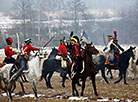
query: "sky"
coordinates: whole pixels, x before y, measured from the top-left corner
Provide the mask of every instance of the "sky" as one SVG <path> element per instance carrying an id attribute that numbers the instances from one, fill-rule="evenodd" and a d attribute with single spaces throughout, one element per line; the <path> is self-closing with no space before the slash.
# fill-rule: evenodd
<path id="1" fill-rule="evenodd" d="M 88 8 L 93 9 L 115 9 L 119 8 L 132 7 L 135 5 L 135 1 L 137 0 L 83 0 L 86 4 Z M 14 0 L 0 0 L 0 12 L 6 11 L 11 12 L 12 11 L 11 7 L 12 9 L 12 5 L 13 1 L 16 1 Z"/>
<path id="2" fill-rule="evenodd" d="M 88 2 L 86 2 L 86 3 L 89 8 L 94 9 L 113 9 L 122 8 L 133 7 L 135 5 L 135 1 L 137 0 L 83 0 Z"/>

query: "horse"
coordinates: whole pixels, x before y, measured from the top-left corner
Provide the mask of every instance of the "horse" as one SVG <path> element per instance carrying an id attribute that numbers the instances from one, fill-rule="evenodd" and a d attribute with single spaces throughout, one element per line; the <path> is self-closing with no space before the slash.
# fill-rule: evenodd
<path id="1" fill-rule="evenodd" d="M 72 80 L 72 95 L 75 96 L 79 96 L 78 92 L 76 88 L 76 85 L 81 77 L 82 81 L 82 87 L 81 96 L 83 96 L 83 92 L 85 88 L 85 82 L 87 77 L 89 76 L 93 79 L 92 80 L 94 91 L 96 96 L 98 96 L 98 94 L 96 90 L 95 77 L 96 73 L 95 72 L 95 66 L 93 62 L 92 54 L 97 54 L 100 52 L 91 44 L 93 43 L 88 44 L 87 42 L 84 50 L 83 59 L 84 63 L 83 67 L 84 65 L 84 69 L 82 73 L 81 73 L 77 71 L 73 78 L 71 76 L 72 64 L 74 63 L 68 63 L 68 73 Z"/>
<path id="2" fill-rule="evenodd" d="M 135 56 L 135 55 L 133 51 L 136 47 L 131 47 L 130 45 L 130 48 L 121 54 L 119 56 L 118 68 L 117 68 L 114 66 L 112 66 L 108 64 L 105 66 L 105 62 L 107 57 L 107 55 L 100 55 L 95 57 L 94 60 L 94 61 L 96 65 L 96 71 L 97 73 L 100 69 L 101 70 L 102 76 L 106 82 L 106 83 L 110 84 L 109 83 L 105 75 L 105 67 L 107 67 L 109 69 L 119 70 L 119 74 L 120 78 L 118 81 L 114 82 L 114 84 L 119 83 L 122 79 L 124 74 L 124 84 L 127 84 L 126 79 L 126 73 L 129 63 L 130 58 L 132 57 L 134 60 Z"/>
<path id="3" fill-rule="evenodd" d="M 35 56 L 33 56 L 33 58 L 29 61 L 28 62 L 28 71 L 23 73 L 25 74 L 23 75 L 25 75 L 28 82 L 32 85 L 32 89 L 33 89 L 35 95 L 35 99 L 38 100 L 37 92 L 36 85 L 37 80 L 40 76 L 40 67 L 42 55 L 41 57 L 40 54 L 41 56 L 40 52 L 36 52 Z M 15 81 L 16 80 L 12 80 L 12 77 L 10 80 L 6 80 L 8 81 L 8 86 L 7 84 L 8 87 L 6 91 L 7 91 L 9 98 L 9 100 L 12 100 L 12 96 L 11 95 L 12 91 L 11 91 L 14 85 Z M 10 64 L 6 64 L 4 67 L 7 65 L 8 65 Z M 8 67 L 8 68 L 12 68 L 10 67 L 12 66 Z M 6 78 L 5 76 L 4 78 Z M 8 74 L 9 76 L 9 73 Z"/>
<path id="4" fill-rule="evenodd" d="M 14 64 L 12 64 L 0 63 L 0 89 L 5 91 L 7 94 L 6 89 L 7 91 L 7 84 L 4 84 L 8 82 L 6 81 L 10 79 L 10 75 L 9 74 L 11 70 L 12 69 Z M 22 80 L 20 79 L 17 81 L 20 82 L 20 85 L 22 89 L 22 92 L 25 94 L 26 93 L 24 89 Z M 16 83 L 14 83 L 14 86 L 12 90 L 10 91 L 13 93 L 16 87 Z M 17 62 L 18 58 L 18 56 L 16 60 Z M 6 79 L 5 80 L 5 78 L 6 78 Z"/>
<path id="5" fill-rule="evenodd" d="M 66 76 L 67 72 L 67 68 L 62 68 L 61 65 L 61 61 L 60 60 L 56 60 L 55 58 L 58 52 L 59 51 L 55 48 L 52 48 L 52 50 L 49 56 L 48 55 L 48 59 L 47 59 L 43 62 L 42 71 L 40 79 L 40 81 L 44 79 L 43 78 L 45 79 L 47 88 L 53 88 L 50 81 L 52 77 L 54 72 L 56 72 L 60 73 L 60 75 L 62 78 L 62 87 L 65 87 L 65 81 L 67 77 Z"/>

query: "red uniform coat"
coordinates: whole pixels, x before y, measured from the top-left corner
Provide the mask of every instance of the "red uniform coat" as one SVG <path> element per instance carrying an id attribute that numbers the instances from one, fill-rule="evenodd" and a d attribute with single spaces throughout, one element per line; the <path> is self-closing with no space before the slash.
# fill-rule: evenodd
<path id="1" fill-rule="evenodd" d="M 22 48 L 24 49 L 21 51 L 21 54 L 27 53 L 25 54 L 29 55 L 30 53 L 30 51 L 35 50 L 40 50 L 38 48 L 34 47 L 33 47 L 30 45 L 26 45 Z"/>
<path id="2" fill-rule="evenodd" d="M 72 47 L 72 53 L 74 57 L 81 56 L 80 45 L 78 44 L 74 45 Z"/>
<path id="3" fill-rule="evenodd" d="M 67 56 L 67 50 L 65 45 L 60 45 L 58 49 L 58 54 L 61 55 Z"/>
<path id="4" fill-rule="evenodd" d="M 7 46 L 5 49 L 5 54 L 7 58 L 11 58 L 13 54 L 14 56 L 15 52 L 16 51 L 12 51 L 12 47 L 11 46 Z"/>

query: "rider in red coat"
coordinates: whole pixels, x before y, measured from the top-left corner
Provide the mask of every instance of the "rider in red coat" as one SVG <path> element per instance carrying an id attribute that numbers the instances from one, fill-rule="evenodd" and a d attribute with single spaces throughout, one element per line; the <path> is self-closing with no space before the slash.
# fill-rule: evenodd
<path id="1" fill-rule="evenodd" d="M 72 48 L 73 60 L 75 63 L 77 67 L 76 66 L 77 70 L 78 71 L 80 72 L 82 69 L 82 58 L 81 54 L 80 45 L 78 43 L 77 39 L 73 37 L 71 40 L 72 40 Z"/>
<path id="2" fill-rule="evenodd" d="M 4 59 L 4 63 L 15 63 L 16 62 L 14 58 L 12 57 L 16 52 L 12 50 L 12 46 L 11 48 L 12 44 L 13 41 L 12 38 L 11 39 L 10 37 L 6 39 L 7 45 L 9 45 L 5 48 L 4 52 L 5 50 L 5 54 L 6 58 Z"/>
<path id="3" fill-rule="evenodd" d="M 26 44 L 21 51 L 21 53 L 19 57 L 20 68 L 19 69 L 14 77 L 13 81 L 14 80 L 18 80 L 16 79 L 22 74 L 23 70 L 27 70 L 28 68 L 28 62 L 30 54 L 30 51 L 36 50 L 40 50 L 38 49 L 40 48 L 32 47 L 32 43 L 30 38 L 26 39 L 25 42 Z"/>
<path id="4" fill-rule="evenodd" d="M 62 56 L 63 58 L 66 57 L 67 57 L 67 51 L 66 47 L 64 43 L 64 40 L 60 40 L 60 44 L 58 50 L 58 55 Z"/>

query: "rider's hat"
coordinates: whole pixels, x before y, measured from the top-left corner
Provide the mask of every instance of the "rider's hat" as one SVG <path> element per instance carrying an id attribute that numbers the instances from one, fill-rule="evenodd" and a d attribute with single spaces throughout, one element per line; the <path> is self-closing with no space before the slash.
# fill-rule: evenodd
<path id="1" fill-rule="evenodd" d="M 27 38 L 24 42 L 27 44 L 31 43 L 31 38 Z"/>
<path id="2" fill-rule="evenodd" d="M 117 37 L 117 31 L 113 31 L 114 35 L 113 41 L 117 41 L 118 40 Z"/>
<path id="3" fill-rule="evenodd" d="M 13 41 L 11 37 L 10 37 L 6 39 L 6 42 L 9 44 L 11 44 Z"/>
<path id="4" fill-rule="evenodd" d="M 60 40 L 60 44 L 64 45 L 64 40 Z"/>
<path id="5" fill-rule="evenodd" d="M 117 31 L 113 31 L 114 35 L 114 37 L 118 38 L 117 37 Z"/>
<path id="6" fill-rule="evenodd" d="M 77 43 L 77 39 L 75 38 L 71 38 L 71 40 L 75 42 L 76 43 Z"/>
<path id="7" fill-rule="evenodd" d="M 112 37 L 113 36 L 109 35 L 107 37 L 112 39 Z"/>
<path id="8" fill-rule="evenodd" d="M 81 43 L 79 41 L 79 37 L 77 36 L 73 36 L 73 39 L 74 37 L 77 41 L 77 43 Z"/>

